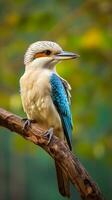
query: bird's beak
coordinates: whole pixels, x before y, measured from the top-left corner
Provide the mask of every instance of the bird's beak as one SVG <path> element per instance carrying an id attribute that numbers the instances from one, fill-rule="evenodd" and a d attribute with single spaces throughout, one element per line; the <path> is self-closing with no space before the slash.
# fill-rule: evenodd
<path id="1" fill-rule="evenodd" d="M 58 60 L 62 60 L 73 59 L 80 57 L 78 54 L 70 52 L 64 51 L 62 51 L 62 52 L 54 55 L 54 59 Z"/>

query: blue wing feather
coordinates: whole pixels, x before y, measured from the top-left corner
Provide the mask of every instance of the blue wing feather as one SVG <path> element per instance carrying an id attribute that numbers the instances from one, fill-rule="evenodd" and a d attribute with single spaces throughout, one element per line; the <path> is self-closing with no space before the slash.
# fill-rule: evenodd
<path id="1" fill-rule="evenodd" d="M 51 96 L 54 104 L 60 116 L 63 128 L 64 133 L 67 140 L 68 144 L 71 150 L 71 146 L 72 130 L 73 126 L 72 125 L 72 119 L 71 114 L 70 107 L 66 93 L 65 89 L 61 80 L 55 73 L 52 73 L 50 78 L 51 90 L 52 88 L 51 92 Z"/>

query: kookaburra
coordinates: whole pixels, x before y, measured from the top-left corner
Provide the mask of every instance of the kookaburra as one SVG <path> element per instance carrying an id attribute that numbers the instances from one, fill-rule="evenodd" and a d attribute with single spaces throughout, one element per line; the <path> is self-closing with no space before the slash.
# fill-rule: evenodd
<path id="1" fill-rule="evenodd" d="M 72 132 L 72 118 L 70 108 L 70 86 L 67 81 L 60 77 L 56 71 L 56 64 L 63 60 L 74 59 L 78 57 L 78 55 L 74 53 L 68 52 L 63 50 L 57 43 L 49 41 L 39 41 L 30 45 L 25 54 L 24 59 L 25 71 L 23 75 L 20 80 L 20 87 L 22 103 L 25 112 L 26 112 L 28 120 L 33 120 L 38 122 L 38 124 L 48 130 L 53 127 L 53 132 L 59 137 L 66 140 L 71 151 L 72 148 L 71 142 Z M 55 161 L 57 175 L 58 185 L 59 190 L 62 195 L 69 197 L 70 195 L 70 185 L 69 181 L 68 174 L 62 171 L 58 164 Z"/>

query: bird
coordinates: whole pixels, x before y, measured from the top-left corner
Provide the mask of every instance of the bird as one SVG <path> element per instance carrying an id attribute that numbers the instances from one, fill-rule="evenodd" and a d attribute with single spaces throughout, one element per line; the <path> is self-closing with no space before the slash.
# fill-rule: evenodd
<path id="1" fill-rule="evenodd" d="M 70 93 L 71 88 L 69 83 L 57 73 L 56 68 L 56 64 L 62 61 L 72 59 L 78 58 L 79 56 L 78 54 L 66 51 L 63 50 L 60 45 L 52 41 L 38 41 L 31 44 L 28 48 L 25 54 L 24 59 L 25 71 L 20 80 L 20 91 L 23 109 L 27 116 L 27 122 L 29 123 L 35 121 L 46 130 L 50 133 L 52 132 L 58 137 L 65 140 L 68 145 L 70 150 L 72 150 L 72 134 L 73 126 L 70 101 L 71 96 Z M 64 172 L 62 170 L 56 161 L 55 162 L 56 170 L 58 186 L 59 191 L 62 196 L 66 197 L 70 197 L 70 182 L 67 174 Z"/>

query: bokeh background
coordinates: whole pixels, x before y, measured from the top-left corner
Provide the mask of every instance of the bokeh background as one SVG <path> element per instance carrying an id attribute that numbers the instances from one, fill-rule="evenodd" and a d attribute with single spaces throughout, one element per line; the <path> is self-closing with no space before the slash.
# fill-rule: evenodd
<path id="1" fill-rule="evenodd" d="M 0 106 L 25 118 L 22 107 L 19 92 L 19 80 L 24 71 L 23 58 L 26 50 L 30 43 L 40 40 L 52 40 L 58 43 L 66 50 L 76 52 L 80 54 L 80 59 L 63 62 L 57 66 L 58 73 L 70 82 L 72 88 L 72 109 L 74 126 L 73 141 L 73 150 L 91 175 L 98 184 L 107 200 L 112 200 L 112 124 L 111 120 L 112 114 L 112 59 L 111 53 L 112 41 L 112 23 L 112 18 L 111 1 L 107 0 L 60 0 L 10 0 L 2 0 L 0 3 Z M 0 200 L 43 200 L 47 199 L 52 200 L 64 200 L 58 192 L 53 160 L 43 150 L 27 141 L 15 134 L 11 133 L 7 130 L 0 127 Z M 71 187 L 72 193 L 71 199 L 80 199 L 79 195 L 75 189 Z"/>

